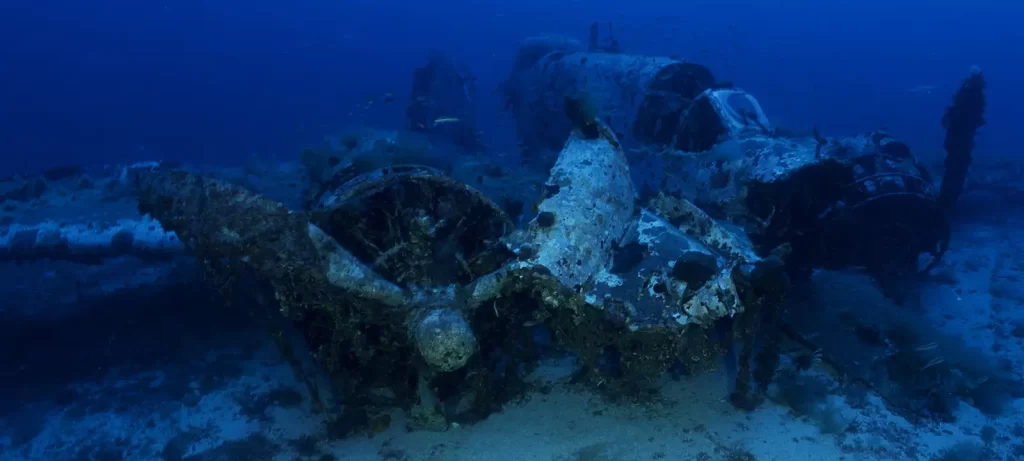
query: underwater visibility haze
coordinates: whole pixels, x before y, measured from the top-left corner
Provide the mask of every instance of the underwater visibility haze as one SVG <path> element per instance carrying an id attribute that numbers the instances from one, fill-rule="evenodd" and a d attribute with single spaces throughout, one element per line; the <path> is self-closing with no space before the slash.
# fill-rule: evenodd
<path id="1" fill-rule="evenodd" d="M 1004 1 L 537 1 L 133 2 L 110 0 L 91 2 L 7 2 L 0 6 L 0 429 L 0 461 L 192 460 L 594 461 L 669 460 L 1024 460 L 1024 167 L 1017 138 L 1024 97 L 1024 6 Z"/>

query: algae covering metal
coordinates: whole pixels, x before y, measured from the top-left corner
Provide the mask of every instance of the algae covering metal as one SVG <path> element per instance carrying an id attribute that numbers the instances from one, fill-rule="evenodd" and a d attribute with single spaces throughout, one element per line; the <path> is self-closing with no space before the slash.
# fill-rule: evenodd
<path id="1" fill-rule="evenodd" d="M 699 152 L 709 150 L 721 141 L 752 133 L 770 132 L 770 123 L 754 97 L 726 82 L 717 81 L 711 71 L 703 65 L 674 58 L 631 54 L 584 51 L 574 41 L 552 37 L 541 37 L 524 40 L 508 78 L 502 87 L 508 109 L 516 119 L 517 133 L 527 161 L 537 165 L 550 166 L 549 153 L 559 149 L 572 128 L 571 122 L 564 117 L 564 96 L 582 100 L 589 111 L 600 119 L 622 144 L 631 149 L 663 149 Z"/>
<path id="2" fill-rule="evenodd" d="M 413 427 L 439 430 L 488 415 L 525 389 L 523 375 L 538 362 L 540 328 L 580 359 L 579 379 L 608 391 L 650 391 L 661 374 L 674 365 L 693 372 L 715 365 L 723 351 L 733 349 L 739 354 L 734 403 L 744 408 L 755 406 L 778 364 L 782 296 L 788 287 L 788 276 L 819 268 L 863 268 L 898 295 L 899 285 L 918 270 L 918 257 L 928 253 L 940 258 L 949 234 L 932 179 L 907 146 L 881 131 L 850 137 L 786 137 L 770 125 L 754 96 L 717 81 L 702 66 L 662 57 L 583 52 L 572 42 L 547 39 L 526 44 L 504 89 L 526 147 L 558 151 L 532 218 L 524 229 L 483 193 L 453 177 L 424 136 L 367 131 L 320 156 L 304 152 L 308 209 L 293 209 L 235 184 L 154 164 L 124 168 L 113 185 L 126 185 L 137 174 L 139 216 L 123 220 L 82 219 L 67 225 L 41 220 L 5 225 L 0 235 L 0 259 L 57 258 L 90 263 L 120 255 L 166 258 L 186 249 L 198 258 L 209 281 L 228 296 L 253 280 L 272 290 L 281 314 L 303 335 L 312 353 L 344 397 L 339 420 L 351 429 L 378 424 L 371 421 L 396 405 L 410 410 Z M 945 201 L 957 199 L 984 101 L 960 101 L 985 87 L 977 74 L 968 80 L 957 100 L 969 106 L 949 108 L 952 182 Z M 665 157 L 693 159 L 698 166 L 679 175 L 683 194 L 641 193 L 631 178 L 637 146 Z M 10 209 L 31 209 L 34 199 L 66 177 L 32 178 L 1 192 L 0 199 L 25 204 Z M 825 322 L 790 323 L 806 332 Z M 888 395 L 899 393 L 906 384 L 893 380 Z M 77 182 L 76 191 L 102 189 Z M 443 124 L 432 135 L 452 135 Z M 868 381 L 894 378 L 864 374 Z"/>
<path id="3" fill-rule="evenodd" d="M 537 328 L 548 329 L 554 342 L 579 357 L 577 378 L 609 391 L 649 392 L 663 373 L 674 365 L 693 372 L 712 367 L 726 350 L 736 350 L 739 365 L 732 400 L 737 407 L 752 408 L 771 381 L 778 364 L 783 298 L 793 269 L 862 263 L 903 242 L 915 256 L 935 240 L 931 236 L 897 231 L 906 221 L 883 216 L 912 206 L 927 217 L 934 194 L 928 177 L 904 145 L 883 134 L 831 140 L 823 138 L 792 139 L 776 136 L 753 96 L 715 84 L 707 70 L 671 59 L 575 52 L 572 43 L 541 42 L 520 52 L 516 72 L 505 88 L 514 110 L 545 116 L 520 122 L 540 143 L 559 147 L 531 221 L 520 229 L 490 198 L 435 167 L 400 161 L 378 168 L 328 158 L 312 180 L 311 211 L 292 211 L 243 189 L 187 173 L 157 171 L 142 177 L 139 208 L 179 235 L 218 280 L 232 281 L 244 269 L 273 287 L 283 312 L 305 337 L 313 353 L 342 390 L 346 421 L 365 422 L 394 405 L 408 408 L 414 428 L 441 429 L 483 417 L 524 389 L 523 375 L 540 359 Z M 692 174 L 686 197 L 661 193 L 640 197 L 622 141 L 628 144 L 661 145 L 669 156 L 731 143 L 738 155 L 718 159 Z M 424 157 L 417 149 L 404 147 L 396 138 L 374 143 L 401 157 Z M 857 253 L 819 253 L 821 243 L 862 243 Z M 849 228 L 877 230 L 859 241 L 842 230 Z M 577 94 L 583 89 L 598 90 L 599 98 Z"/>
<path id="4" fill-rule="evenodd" d="M 749 235 L 755 253 L 764 255 L 789 242 L 793 254 L 788 264 L 797 272 L 818 268 L 866 267 L 885 287 L 891 296 L 898 297 L 917 270 L 917 257 L 927 253 L 938 259 L 948 239 L 946 219 L 937 201 L 936 184 L 905 144 L 880 131 L 852 137 L 828 138 L 814 130 L 813 136 L 793 137 L 771 125 L 756 97 L 718 80 L 704 66 L 670 58 L 583 50 L 581 45 L 571 40 L 543 37 L 524 40 L 503 89 L 528 161 L 541 165 L 551 164 L 546 152 L 560 146 L 575 122 L 565 116 L 567 98 L 578 100 L 583 112 L 600 120 L 626 149 L 644 201 L 663 193 L 680 195 L 720 220 L 740 227 L 736 233 Z M 970 111 L 955 112 L 974 124 L 963 131 L 972 133 L 981 117 Z M 983 88 L 976 76 L 966 88 Z M 951 144 L 957 149 L 968 144 L 959 141 Z M 659 170 L 649 174 L 643 173 L 644 168 Z"/>
<path id="5" fill-rule="evenodd" d="M 335 204 L 313 212 L 315 222 L 340 243 L 377 272 L 397 283 L 413 286 L 443 286 L 468 282 L 483 274 L 494 271 L 508 259 L 509 253 L 499 241 L 514 226 L 507 216 L 487 197 L 463 184 L 452 180 L 438 170 L 420 166 L 391 166 L 356 177 L 322 196 L 319 202 Z"/>
<path id="6" fill-rule="evenodd" d="M 736 142 L 743 155 L 733 160 L 699 170 L 690 179 L 690 193 L 703 209 L 739 226 L 760 254 L 787 243 L 793 252 L 787 263 L 798 273 L 818 268 L 840 269 L 853 267 L 864 268 L 895 298 L 903 296 L 912 278 L 923 268 L 917 264 L 920 257 L 940 258 L 949 236 L 947 218 L 938 205 L 934 181 L 928 171 L 912 154 L 907 145 L 881 131 L 851 137 L 835 138 L 791 138 L 763 135 L 739 138 Z"/>
<path id="7" fill-rule="evenodd" d="M 611 259 L 614 248 L 620 243 L 633 217 L 635 194 L 629 175 L 628 164 L 622 152 L 605 139 L 584 139 L 580 133 L 574 133 L 569 139 L 557 160 L 545 185 L 545 198 L 538 206 L 538 215 L 529 225 L 527 231 L 528 247 L 519 249 L 531 253 L 527 259 L 548 269 L 557 280 L 565 286 L 582 288 L 601 275 Z"/>
<path id="8" fill-rule="evenodd" d="M 303 335 L 320 364 L 332 375 L 345 403 L 344 420 L 362 422 L 395 405 L 409 409 L 415 428 L 438 429 L 481 418 L 524 389 L 523 375 L 540 359 L 537 328 L 548 329 L 554 342 L 579 357 L 578 378 L 610 391 L 648 392 L 671 366 L 698 372 L 714 365 L 727 349 L 737 352 L 739 367 L 731 401 L 742 408 L 755 407 L 778 366 L 782 301 L 792 272 L 817 266 L 858 264 L 903 243 L 915 256 L 935 241 L 934 236 L 898 230 L 908 221 L 884 217 L 911 206 L 927 217 L 934 194 L 928 176 L 902 144 L 883 134 L 841 139 L 779 137 L 771 130 L 755 99 L 739 90 L 714 87 L 709 81 L 694 87 L 673 122 L 657 121 L 671 135 L 659 141 L 621 132 L 597 114 L 610 107 L 564 92 L 558 103 L 542 111 L 559 122 L 546 126 L 563 135 L 532 220 L 520 229 L 490 198 L 435 167 L 399 162 L 378 168 L 329 160 L 314 179 L 309 211 L 295 211 L 235 186 L 183 172 L 148 171 L 140 182 L 140 208 L 182 239 L 223 287 L 247 271 L 273 288 L 282 312 Z M 528 77 L 550 72 L 560 81 L 576 67 L 598 86 L 615 87 L 614 62 L 640 69 L 647 93 L 606 95 L 605 103 L 628 104 L 633 118 L 641 118 L 659 82 L 683 77 L 679 61 L 551 51 L 535 55 L 520 56 L 523 73 L 505 89 L 526 98 Z M 739 155 L 718 160 L 691 175 L 686 197 L 661 193 L 640 197 L 621 138 L 631 142 L 664 145 L 669 156 L 684 138 L 705 148 L 733 142 Z M 823 244 L 862 243 L 856 253 L 820 253 Z M 419 152 L 389 138 L 384 147 L 399 153 Z M 858 240 L 843 229 L 870 229 Z"/>
<path id="9" fill-rule="evenodd" d="M 543 156 L 542 150 L 558 150 L 573 127 L 564 117 L 563 97 L 569 96 L 586 100 L 591 109 L 625 145 L 653 144 L 670 145 L 688 142 L 677 136 L 686 110 L 704 90 L 718 85 L 710 71 L 702 65 L 664 57 L 582 51 L 579 45 L 569 40 L 548 37 L 528 39 L 521 47 L 512 71 L 503 88 L 507 107 L 516 119 L 520 140 L 530 151 L 530 156 Z M 542 158 L 537 157 L 539 164 L 550 164 Z"/>
<path id="10" fill-rule="evenodd" d="M 609 389 L 651 389 L 658 376 L 677 362 L 694 371 L 709 367 L 725 346 L 707 333 L 716 320 L 764 308 L 766 296 L 757 288 L 759 259 L 751 253 L 722 251 L 728 244 L 716 241 L 712 247 L 692 235 L 725 235 L 709 217 L 701 229 L 675 225 L 638 206 L 625 155 L 613 135 L 603 128 L 596 137 L 577 131 L 570 137 L 548 179 L 536 219 L 517 231 L 502 210 L 481 193 L 426 166 L 392 166 L 333 182 L 311 201 L 329 206 L 308 211 L 295 211 L 234 185 L 180 171 L 150 171 L 139 178 L 139 208 L 178 235 L 225 291 L 248 273 L 272 288 L 283 313 L 304 336 L 318 362 L 333 377 L 346 405 L 340 417 L 354 425 L 395 404 L 410 409 L 414 427 L 436 429 L 480 418 L 523 389 L 522 375 L 539 359 L 534 333 L 542 324 L 551 331 L 555 342 L 580 356 L 580 376 Z M 616 355 L 615 370 L 605 367 L 610 350 Z"/>

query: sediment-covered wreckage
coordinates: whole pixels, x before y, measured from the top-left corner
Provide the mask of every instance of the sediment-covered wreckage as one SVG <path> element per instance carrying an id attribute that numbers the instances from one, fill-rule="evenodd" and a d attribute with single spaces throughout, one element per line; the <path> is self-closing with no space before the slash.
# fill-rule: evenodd
<path id="1" fill-rule="evenodd" d="M 881 131 L 846 137 L 793 136 L 771 126 L 755 97 L 727 82 L 718 82 L 707 67 L 681 60 L 586 50 L 572 39 L 545 37 L 524 41 L 504 89 L 508 109 L 512 112 L 528 159 L 539 166 L 549 164 L 556 140 L 572 128 L 572 120 L 561 115 L 569 106 L 580 106 L 588 113 L 597 114 L 626 150 L 635 182 L 640 185 L 639 202 L 671 222 L 678 222 L 679 210 L 694 207 L 748 239 L 756 256 L 784 255 L 787 274 L 797 287 L 805 288 L 812 273 L 820 269 L 858 271 L 868 274 L 889 299 L 900 305 L 912 293 L 922 274 L 939 264 L 950 242 L 950 216 L 965 187 L 993 190 L 968 177 L 976 131 L 984 124 L 985 80 L 976 68 L 963 82 L 943 116 L 946 154 L 942 178 L 935 178 L 906 144 Z M 759 347 L 772 348 L 781 327 L 789 337 L 820 353 L 844 377 L 877 390 L 896 411 L 913 418 L 950 418 L 957 399 L 977 402 L 1005 400 L 1002 396 L 1022 394 L 1012 378 L 990 366 L 944 359 L 940 351 L 921 352 L 913 342 L 942 336 L 934 327 L 915 320 L 908 329 L 894 323 L 907 315 L 879 319 L 877 313 L 821 309 L 821 304 L 788 302 L 782 316 L 763 312 Z M 1003 174 L 994 181 L 1012 190 L 1014 174 Z"/>
<path id="2" fill-rule="evenodd" d="M 272 287 L 282 311 L 305 337 L 314 356 L 334 377 L 353 408 L 387 388 L 399 404 L 411 406 L 418 426 L 439 429 L 456 420 L 481 418 L 522 386 L 520 375 L 540 358 L 532 339 L 537 325 L 547 325 L 557 343 L 578 354 L 588 378 L 609 385 L 648 386 L 678 360 L 694 370 L 709 366 L 720 356 L 718 341 L 708 336 L 708 329 L 717 319 L 751 315 L 779 304 L 784 283 L 781 260 L 756 258 L 745 238 L 725 229 L 694 207 L 675 225 L 636 205 L 625 156 L 612 138 L 575 133 L 570 137 L 550 175 L 538 214 L 525 229 L 515 229 L 507 215 L 486 196 L 427 167 L 394 165 L 359 174 L 341 166 L 335 174 L 347 176 L 314 194 L 314 209 L 296 212 L 237 186 L 180 171 L 146 173 L 140 179 L 140 211 L 153 216 L 182 239 L 218 280 L 240 272 L 252 273 Z M 624 252 L 639 245 L 647 249 L 647 256 Z M 606 365 L 610 349 L 616 352 L 616 364 Z"/>
<path id="3" fill-rule="evenodd" d="M 778 368 L 784 301 L 791 277 L 815 268 L 863 267 L 881 281 L 904 281 L 916 270 L 920 254 L 940 255 L 949 233 L 933 180 L 905 146 L 882 132 L 847 138 L 785 138 L 773 131 L 754 96 L 716 81 L 705 67 L 672 59 L 578 50 L 571 40 L 538 39 L 525 42 L 504 90 L 532 164 L 547 169 L 542 194 L 524 226 L 493 198 L 432 165 L 405 160 L 383 166 L 362 161 L 366 153 L 357 141 L 333 153 L 308 152 L 302 160 L 310 171 L 304 205 L 285 204 L 223 179 L 159 165 L 126 168 L 123 175 L 136 189 L 140 216 L 98 223 L 8 223 L 0 236 L 0 255 L 6 259 L 61 258 L 87 262 L 124 254 L 158 257 L 183 251 L 195 256 L 209 279 L 225 292 L 240 283 L 255 283 L 272 292 L 275 302 L 268 313 L 299 333 L 345 405 L 339 419 L 366 425 L 382 408 L 407 407 L 414 428 L 439 429 L 484 417 L 525 388 L 523 377 L 542 355 L 536 333 L 547 330 L 555 343 L 579 357 L 577 379 L 617 393 L 654 390 L 658 377 L 674 366 L 693 373 L 715 366 L 728 351 L 735 351 L 739 365 L 731 397 L 736 406 L 753 408 Z M 662 165 L 682 161 L 672 195 L 642 179 L 651 152 Z M 737 152 L 689 167 L 684 162 L 725 146 Z M 394 137 L 370 142 L 376 148 L 395 145 Z"/>
<path id="4" fill-rule="evenodd" d="M 646 200 L 671 190 L 693 202 L 714 217 L 740 226 L 760 249 L 771 249 L 786 243 L 792 247 L 791 267 L 865 267 L 886 283 L 915 270 L 919 254 L 934 250 L 945 237 L 945 221 L 937 203 L 934 181 L 905 144 L 880 131 L 849 138 L 785 137 L 773 128 L 754 96 L 725 82 L 718 82 L 706 66 L 677 59 L 585 51 L 573 40 L 546 37 L 528 40 L 523 44 L 508 81 L 503 85 L 508 106 L 516 119 L 521 141 L 527 148 L 527 156 L 541 164 L 549 163 L 552 150 L 570 129 L 570 120 L 563 116 L 565 96 L 582 101 L 586 111 L 599 115 L 629 154 L 635 180 L 644 185 L 641 196 Z M 653 167 L 671 172 L 652 182 L 647 174 Z"/>

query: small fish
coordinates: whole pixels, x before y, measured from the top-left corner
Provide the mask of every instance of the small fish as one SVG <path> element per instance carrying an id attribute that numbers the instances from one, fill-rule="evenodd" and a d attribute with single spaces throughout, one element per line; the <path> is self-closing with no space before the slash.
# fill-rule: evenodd
<path id="1" fill-rule="evenodd" d="M 908 90 L 910 93 L 921 94 L 931 94 L 933 91 L 938 89 L 939 87 L 935 85 L 920 85 L 915 87 Z"/>
<path id="2" fill-rule="evenodd" d="M 920 372 L 921 372 L 927 369 L 944 363 L 944 359 L 940 357 L 931 360 L 924 365 L 919 371 Z"/>
<path id="3" fill-rule="evenodd" d="M 394 94 L 390 92 L 385 92 L 383 96 L 383 102 L 388 103 L 392 102 L 394 99 Z"/>
<path id="4" fill-rule="evenodd" d="M 436 126 L 444 124 L 456 123 L 461 122 L 461 119 L 453 117 L 441 117 L 434 120 L 433 124 Z"/>

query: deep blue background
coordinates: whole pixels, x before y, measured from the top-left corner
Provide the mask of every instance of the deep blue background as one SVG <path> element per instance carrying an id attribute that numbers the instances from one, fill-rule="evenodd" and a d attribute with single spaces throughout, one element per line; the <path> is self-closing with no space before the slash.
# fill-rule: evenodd
<path id="1" fill-rule="evenodd" d="M 236 163 L 250 155 L 294 159 L 300 147 L 356 123 L 385 127 L 399 126 L 413 68 L 423 63 L 430 48 L 443 49 L 471 66 L 479 78 L 483 127 L 499 146 L 510 138 L 511 124 L 492 91 L 508 72 L 519 39 L 538 33 L 566 33 L 584 39 L 590 21 L 614 21 L 619 38 L 629 51 L 680 56 L 709 65 L 719 76 L 755 93 L 772 119 L 798 129 L 817 124 L 825 134 L 834 135 L 886 127 L 923 155 L 936 155 L 941 149 L 940 113 L 971 64 L 981 66 L 990 82 L 989 125 L 979 140 L 979 156 L 1019 155 L 1014 132 L 1024 119 L 1024 26 L 1024 3 L 1004 1 L 880 0 L 690 0 L 686 1 L 442 0 L 316 0 L 274 1 L 6 0 L 0 4 L 0 173 L 26 172 L 57 164 L 117 162 L 170 158 L 220 164 Z M 930 94 L 908 91 L 923 84 L 939 87 Z M 380 104 L 384 92 L 395 92 L 396 103 Z"/>

